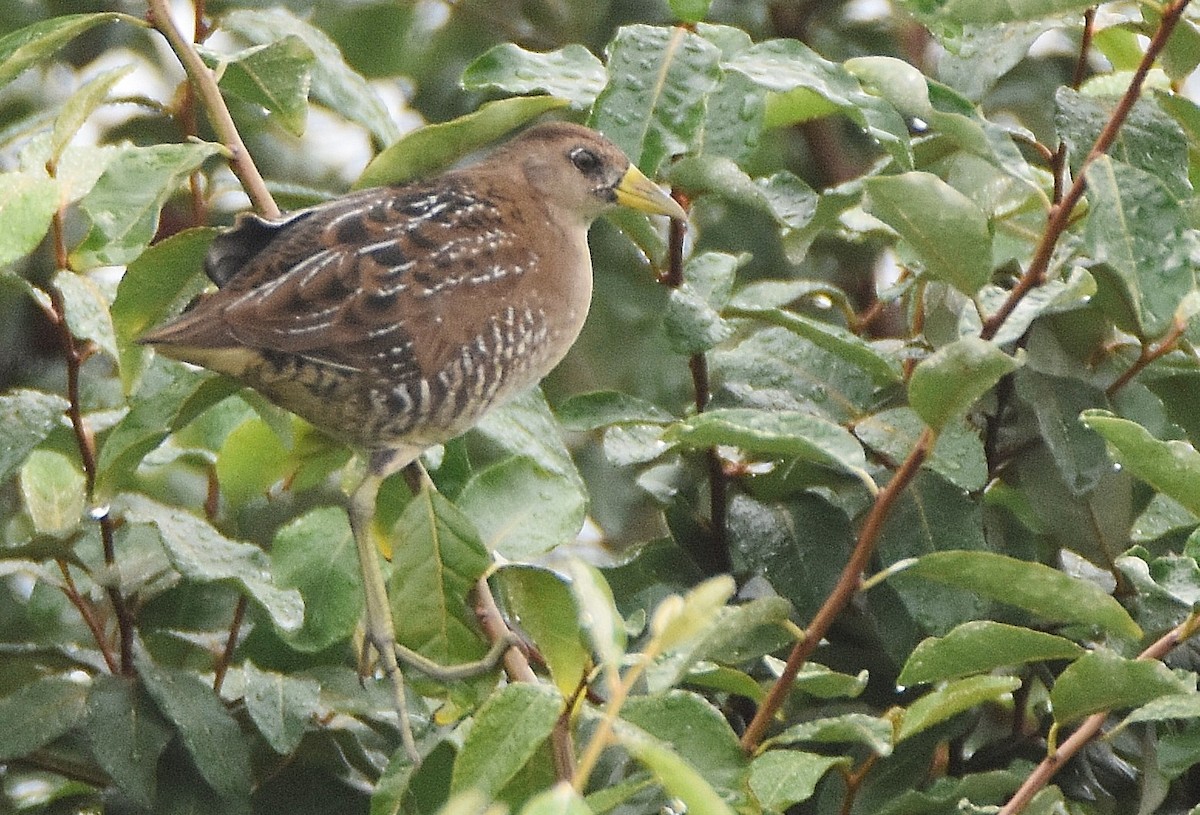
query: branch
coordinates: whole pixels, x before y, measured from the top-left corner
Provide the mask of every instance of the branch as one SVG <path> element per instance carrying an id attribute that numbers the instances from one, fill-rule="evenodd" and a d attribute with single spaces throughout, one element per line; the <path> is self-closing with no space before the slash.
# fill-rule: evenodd
<path id="1" fill-rule="evenodd" d="M 883 524 L 896 500 L 911 481 L 934 446 L 936 434 L 927 428 L 888 484 L 879 492 L 859 534 L 855 547 L 834 588 L 805 631 L 804 636 L 793 648 L 782 674 L 774 684 L 741 738 L 741 747 L 749 754 L 757 749 L 769 724 L 784 702 L 800 669 L 815 650 L 836 619 L 854 597 L 861 584 L 861 577 L 874 553 Z"/>
<path id="2" fill-rule="evenodd" d="M 1038 792 L 1046 786 L 1054 775 L 1089 742 L 1098 735 L 1109 714 L 1105 711 L 1090 715 L 1071 736 L 1063 742 L 1039 764 L 1004 807 L 999 811 L 998 815 L 1016 815 L 1024 809 Z M 1160 660 L 1174 648 L 1200 630 L 1200 616 L 1193 612 L 1185 621 L 1162 637 L 1139 655 L 1138 660 Z"/>
<path id="3" fill-rule="evenodd" d="M 1029 266 L 998 311 L 984 322 L 981 337 L 986 340 L 993 339 L 1025 295 L 1044 283 L 1054 249 L 1070 221 L 1071 214 L 1082 197 L 1085 187 L 1085 169 L 1110 148 L 1138 98 L 1147 75 L 1169 38 L 1190 0 L 1175 0 L 1164 9 L 1160 23 L 1127 89 L 1081 165 L 1072 186 L 1059 201 L 1051 206 L 1045 229 Z"/>
<path id="4" fill-rule="evenodd" d="M 58 331 L 66 367 L 68 409 L 66 413 L 71 424 L 85 477 L 85 490 L 89 504 L 93 503 L 98 469 L 95 438 L 83 414 L 80 386 L 81 367 L 91 353 L 88 347 L 81 348 L 67 323 L 66 306 L 61 293 L 55 285 L 49 285 L 48 290 L 51 305 L 50 318 Z M 117 664 L 121 673 L 129 675 L 133 672 L 133 617 L 117 584 L 111 584 L 104 587 L 117 622 L 120 653 L 120 662 L 115 664 L 101 630 L 87 610 L 75 588 L 65 563 L 60 561 L 67 587 L 67 596 L 76 605 L 93 635 L 110 669 Z M 114 523 L 109 513 L 104 510 L 96 517 L 99 525 L 105 565 L 111 574 L 116 574 Z M 52 235 L 57 267 L 69 271 L 69 255 L 66 247 L 63 211 L 60 207 L 52 219 Z M 47 165 L 47 171 L 53 177 L 58 169 L 52 160 Z"/>
<path id="5" fill-rule="evenodd" d="M 1138 358 L 1112 383 L 1106 389 L 1105 394 L 1111 398 L 1154 361 L 1177 348 L 1187 326 L 1186 320 L 1177 319 L 1173 323 L 1171 329 L 1161 338 L 1159 342 L 1151 345 L 1142 345 Z"/>
<path id="6" fill-rule="evenodd" d="M 230 168 L 238 178 L 258 213 L 266 218 L 278 218 L 280 212 L 247 150 L 219 90 L 212 72 L 203 62 L 193 43 L 184 38 L 171 19 L 166 0 L 149 0 L 150 17 L 153 24 L 165 37 L 178 57 L 207 111 L 210 122 L 229 154 Z"/>
<path id="7" fill-rule="evenodd" d="M 694 551 L 704 572 L 711 574 L 728 572 L 731 568 L 726 530 L 727 524 L 727 479 L 716 447 L 705 450 L 705 456 L 709 487 L 710 513 L 709 518 L 710 536 L 703 551 Z M 684 247 L 687 225 L 683 222 L 671 219 L 669 225 L 668 267 L 659 282 L 674 290 L 684 284 Z M 711 395 L 706 354 L 698 353 L 689 357 L 689 367 L 692 378 L 696 411 L 701 414 L 707 408 Z M 682 193 L 672 192 L 673 197 L 687 210 L 689 202 Z"/>

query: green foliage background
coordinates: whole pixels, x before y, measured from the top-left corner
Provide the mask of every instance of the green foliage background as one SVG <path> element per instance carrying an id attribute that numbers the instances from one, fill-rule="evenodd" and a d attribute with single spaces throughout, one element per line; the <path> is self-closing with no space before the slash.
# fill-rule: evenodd
<path id="1" fill-rule="evenodd" d="M 412 495 L 402 477 L 386 483 L 377 514 L 395 541 L 389 583 L 401 641 L 444 664 L 473 660 L 488 649 L 469 590 L 484 575 L 509 622 L 533 645 L 538 682 L 502 681 L 500 672 L 447 686 L 415 678 L 422 766 L 406 761 L 385 687 L 356 675 L 361 595 L 341 489 L 355 468 L 351 453 L 231 382 L 154 356 L 132 340 L 204 289 L 200 262 L 216 228 L 249 206 L 209 104 L 195 98 L 145 5 L 0 1 L 0 810 L 26 812 L 416 812 L 725 813 L 1200 812 L 1200 703 L 1194 633 L 1200 590 L 1200 364 L 1196 351 L 1200 109 L 1194 101 L 1200 14 L 1186 3 L 958 0 L 852 2 L 512 0 L 207 3 L 199 49 L 269 190 L 284 209 L 439 170 L 547 113 L 595 125 L 691 207 L 686 237 L 624 212 L 592 228 L 597 290 L 585 336 L 546 384 L 425 459 L 438 491 Z"/>

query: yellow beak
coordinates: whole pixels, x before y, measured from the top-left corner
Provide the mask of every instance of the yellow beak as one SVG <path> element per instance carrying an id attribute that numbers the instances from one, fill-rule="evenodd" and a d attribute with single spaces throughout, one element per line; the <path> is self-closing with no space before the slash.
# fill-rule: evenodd
<path id="1" fill-rule="evenodd" d="M 687 221 L 687 215 L 680 205 L 648 178 L 635 166 L 631 164 L 616 188 L 616 200 L 621 205 L 651 214 L 665 215 L 683 221 Z"/>

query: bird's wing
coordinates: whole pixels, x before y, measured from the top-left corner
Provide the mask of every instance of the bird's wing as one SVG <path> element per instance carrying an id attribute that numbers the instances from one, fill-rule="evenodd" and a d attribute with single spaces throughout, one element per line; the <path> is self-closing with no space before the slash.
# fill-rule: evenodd
<path id="1" fill-rule="evenodd" d="M 411 355 L 414 336 L 425 345 L 434 341 L 447 348 L 474 338 L 456 336 L 457 315 L 447 313 L 442 294 L 453 287 L 471 288 L 471 297 L 502 306 L 508 291 L 536 259 L 505 226 L 494 200 L 461 186 L 445 184 L 376 190 L 309 211 L 308 217 L 285 224 L 216 295 L 222 300 L 222 322 L 235 341 L 247 346 L 299 354 L 353 368 L 392 366 L 398 356 Z M 426 347 L 423 352 L 436 355 L 438 349 Z M 448 298 L 462 305 L 463 298 Z"/>

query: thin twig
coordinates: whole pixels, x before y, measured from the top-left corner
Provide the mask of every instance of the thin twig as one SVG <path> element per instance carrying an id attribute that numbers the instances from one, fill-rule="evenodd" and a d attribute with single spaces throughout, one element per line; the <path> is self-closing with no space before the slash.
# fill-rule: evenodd
<path id="1" fill-rule="evenodd" d="M 858 591 L 862 576 L 874 552 L 884 523 L 898 497 L 913 479 L 935 443 L 936 435 L 932 430 L 926 429 L 888 484 L 879 491 L 860 532 L 855 547 L 834 588 L 805 631 L 803 639 L 796 643 L 779 678 L 774 684 L 741 738 L 742 749 L 752 754 L 760 744 L 768 726 L 784 702 L 800 669 L 815 650 L 834 622 Z"/>
<path id="2" fill-rule="evenodd" d="M 166 38 L 178 57 L 204 105 L 211 123 L 219 138 L 229 153 L 230 168 L 238 178 L 258 213 L 266 218 L 278 218 L 280 211 L 245 146 L 210 70 L 204 63 L 193 44 L 182 35 L 170 16 L 166 0 L 149 0 L 150 17 L 153 24 Z"/>
<path id="3" fill-rule="evenodd" d="M 993 339 L 1025 295 L 1044 283 L 1055 247 L 1070 221 L 1072 212 L 1082 197 L 1085 187 L 1086 168 L 1110 148 L 1138 98 L 1145 80 L 1157 57 L 1164 47 L 1190 0 L 1174 0 L 1164 11 L 1159 25 L 1127 89 L 1087 155 L 1082 162 L 1072 185 L 1059 201 L 1051 206 L 1046 226 L 1029 266 L 996 313 L 985 321 L 981 333 L 982 339 Z"/>
<path id="4" fill-rule="evenodd" d="M 80 374 L 82 366 L 90 354 L 90 349 L 80 347 L 67 323 L 65 302 L 58 288 L 52 285 L 48 287 L 52 310 L 51 316 L 58 331 L 66 365 L 68 414 L 85 477 L 85 490 L 89 504 L 94 501 L 98 467 L 95 440 L 83 414 L 80 386 Z M 117 624 L 120 654 L 119 671 L 127 675 L 133 672 L 133 627 L 132 616 L 118 585 L 112 583 L 104 588 L 110 601 Z M 113 520 L 107 511 L 97 514 L 105 564 L 111 574 L 116 574 L 115 534 Z M 53 243 L 58 269 L 69 270 L 69 254 L 66 247 L 63 210 L 55 212 L 52 224 Z M 93 628 L 82 608 L 76 604 L 91 629 L 98 646 L 105 655 L 107 664 L 112 665 L 103 632 Z M 52 162 L 46 167 L 52 177 L 57 169 Z M 69 586 L 74 587 L 69 574 L 63 568 Z"/>
<path id="5" fill-rule="evenodd" d="M 1106 389 L 1106 395 L 1111 398 L 1124 387 L 1143 370 L 1153 362 L 1176 348 L 1187 327 L 1185 321 L 1176 320 L 1169 331 L 1157 343 L 1150 345 L 1142 345 L 1138 358 L 1112 383 Z"/>
<path id="6" fill-rule="evenodd" d="M 213 691 L 219 694 L 229 667 L 232 662 L 233 654 L 238 642 L 240 630 L 248 603 L 246 595 L 240 595 L 237 602 L 225 645 L 215 665 L 214 670 Z"/>
<path id="7" fill-rule="evenodd" d="M 704 571 L 714 574 L 728 572 L 731 568 L 727 537 L 727 477 L 719 454 L 715 447 L 705 451 L 705 460 L 708 477 L 710 512 L 709 517 L 710 535 L 704 552 L 695 552 L 702 560 L 701 566 Z M 684 282 L 684 248 L 686 233 L 686 223 L 671 218 L 669 223 L 668 260 L 667 270 L 660 279 L 661 283 L 670 288 L 680 288 Z M 706 411 L 711 395 L 706 354 L 698 353 L 689 357 L 689 369 L 692 377 L 695 408 L 698 414 Z M 679 204 L 687 210 L 689 202 L 681 192 L 672 193 Z"/>
<path id="8" fill-rule="evenodd" d="M 120 673 L 120 666 L 112 652 L 106 639 L 103 625 L 97 617 L 91 605 L 80 593 L 69 571 L 69 567 L 65 559 L 59 558 L 56 561 L 63 576 L 64 582 L 62 591 L 78 611 L 98 646 L 109 671 L 114 674 Z"/>
<path id="9" fill-rule="evenodd" d="M 1000 810 L 998 815 L 1016 815 L 1024 809 L 1038 792 L 1046 786 L 1059 769 L 1063 766 L 1100 732 L 1110 713 L 1106 711 L 1090 715 L 1071 736 L 1057 746 L 1025 780 L 1013 797 Z M 1194 614 L 1139 654 L 1138 660 L 1160 660 L 1173 649 L 1200 630 L 1200 616 Z"/>
<path id="10" fill-rule="evenodd" d="M 513 640 L 513 635 L 502 615 L 485 576 L 477 581 L 474 592 L 474 611 L 487 640 L 493 645 L 504 640 Z M 557 780 L 570 783 L 574 776 L 574 748 L 570 727 L 570 715 L 574 700 L 569 700 L 552 733 L 551 743 Z M 540 681 L 521 647 L 514 645 L 505 652 L 503 660 L 505 673 L 511 681 L 536 684 Z"/>

